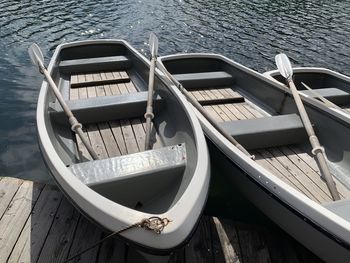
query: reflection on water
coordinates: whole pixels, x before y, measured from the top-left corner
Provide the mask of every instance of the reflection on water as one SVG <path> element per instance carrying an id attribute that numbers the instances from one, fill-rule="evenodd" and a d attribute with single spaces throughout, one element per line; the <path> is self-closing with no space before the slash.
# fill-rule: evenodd
<path id="1" fill-rule="evenodd" d="M 144 53 L 148 52 L 147 42 L 150 31 L 156 32 L 160 39 L 160 55 L 180 52 L 216 52 L 221 53 L 261 72 L 274 68 L 273 58 L 276 53 L 284 51 L 291 57 L 294 64 L 305 66 L 311 65 L 330 68 L 350 75 L 349 41 L 350 37 L 350 1 L 341 1 L 293 0 L 289 1 L 273 0 L 228 0 L 224 1 L 186 0 L 163 1 L 159 0 L 107 1 L 74 0 L 58 2 L 48 1 L 8 1 L 0 0 L 0 122 L 0 168 L 3 176 L 14 176 L 47 181 L 47 172 L 41 158 L 37 144 L 35 120 L 35 110 L 38 93 L 42 77 L 30 64 L 26 49 L 33 42 L 37 42 L 43 49 L 47 62 L 55 47 L 63 42 L 93 38 L 124 38 Z"/>

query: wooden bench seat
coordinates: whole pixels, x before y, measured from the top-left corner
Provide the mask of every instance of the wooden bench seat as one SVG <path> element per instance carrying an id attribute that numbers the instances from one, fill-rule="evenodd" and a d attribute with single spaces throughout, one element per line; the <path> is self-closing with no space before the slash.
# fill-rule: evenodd
<path id="1" fill-rule="evenodd" d="M 336 104 L 340 105 L 345 104 L 349 104 L 350 102 L 350 94 L 340 89 L 336 88 L 324 88 L 320 89 L 312 89 L 316 92 L 322 96 Z M 311 91 L 307 90 L 301 90 L 300 92 L 306 95 L 311 97 L 315 97 L 313 93 Z"/>
<path id="2" fill-rule="evenodd" d="M 110 120 L 131 118 L 143 116 L 146 108 L 148 92 L 136 92 L 127 94 L 119 95 L 95 97 L 91 98 L 67 101 L 68 106 L 79 121 L 83 124 L 101 122 Z M 50 105 L 50 114 L 54 121 L 63 124 L 68 124 L 67 118 L 61 106 L 57 102 Z M 154 98 L 154 113 L 161 109 L 163 101 L 161 97 L 159 96 Z"/>
<path id="3" fill-rule="evenodd" d="M 66 60 L 60 61 L 59 68 L 62 73 L 69 73 L 86 72 L 100 70 L 100 71 L 105 70 L 109 70 L 126 69 L 130 67 L 130 62 L 128 58 L 124 56 L 110 56 L 106 57 L 102 57 L 82 59 Z"/>
<path id="4" fill-rule="evenodd" d="M 90 74 L 75 74 L 71 75 L 70 82 L 70 87 L 73 88 L 85 87 L 98 86 L 121 83 L 129 82 L 130 80 L 129 76 L 125 71 L 121 72 L 115 72 L 117 71 L 113 72 L 98 72 Z"/>
<path id="5" fill-rule="evenodd" d="M 301 120 L 299 116 L 295 114 L 290 114 L 288 115 L 284 115 L 251 119 L 233 121 L 220 123 L 221 126 L 241 144 L 248 149 L 255 149 L 300 143 L 307 139 L 307 135 Z"/>
<path id="6" fill-rule="evenodd" d="M 229 73 L 222 71 L 218 71 L 214 72 L 206 72 L 196 73 L 176 74 L 172 75 L 188 90 L 195 90 L 199 88 L 202 89 L 208 87 L 212 87 L 225 86 L 233 84 L 233 77 Z"/>

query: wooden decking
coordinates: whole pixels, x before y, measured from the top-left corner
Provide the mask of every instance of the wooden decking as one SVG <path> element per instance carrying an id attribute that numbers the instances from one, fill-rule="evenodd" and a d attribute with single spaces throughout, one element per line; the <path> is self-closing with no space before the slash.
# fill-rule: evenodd
<path id="1" fill-rule="evenodd" d="M 99 157 L 103 159 L 128 154 L 139 152 L 144 150 L 145 136 L 145 120 L 142 115 L 138 118 L 127 119 L 96 123 L 94 124 L 89 124 L 84 127 L 84 131 L 93 148 Z M 129 77 L 126 71 L 115 71 L 113 72 L 101 72 L 85 74 L 77 74 L 71 76 L 70 100 L 80 100 L 103 96 L 121 95 L 136 92 L 138 91 Z M 90 155 L 78 136 L 76 136 L 77 147 L 82 161 L 91 159 Z M 152 147 L 157 148 L 161 145 L 160 140 L 157 140 Z M 116 111 L 116 120 L 118 114 Z"/>
<path id="2" fill-rule="evenodd" d="M 251 154 L 255 155 L 257 163 L 271 172 L 289 185 L 303 193 L 311 199 L 320 203 L 332 201 L 332 199 L 325 182 L 321 179 L 318 167 L 313 157 L 296 146 L 291 146 L 275 147 L 251 151 Z M 218 103 L 204 106 L 208 113 L 218 122 L 232 121 L 237 120 L 259 118 L 267 116 L 264 112 L 255 105 L 249 102 L 229 103 Z M 220 99 L 230 97 L 240 97 L 239 93 L 227 87 L 221 87 L 217 89 L 204 89 L 191 92 L 192 96 L 198 100 L 209 100 Z M 341 198 L 350 197 L 350 191 L 336 179 L 337 188 L 340 193 Z"/>
<path id="3" fill-rule="evenodd" d="M 63 262 L 68 258 L 95 243 L 106 235 L 103 231 L 88 221 L 65 199 L 60 191 L 54 186 L 41 184 L 14 178 L 0 177 L 0 262 Z M 160 261 L 165 262 L 189 262 L 193 263 L 200 262 L 245 262 L 321 262 L 320 260 L 288 236 L 275 227 L 268 227 L 236 222 L 225 219 L 207 216 L 203 216 L 193 237 L 187 245 L 171 254 L 170 258 L 154 257 L 149 262 Z M 144 255 L 115 237 L 90 250 L 72 262 L 147 262 Z"/>

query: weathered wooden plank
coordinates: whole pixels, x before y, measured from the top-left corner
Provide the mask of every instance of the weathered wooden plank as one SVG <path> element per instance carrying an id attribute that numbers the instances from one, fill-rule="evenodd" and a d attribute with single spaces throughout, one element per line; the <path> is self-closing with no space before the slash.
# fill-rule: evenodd
<path id="1" fill-rule="evenodd" d="M 94 87 L 96 88 L 96 93 L 97 97 L 104 96 L 106 96 L 104 87 L 103 85 L 101 86 L 102 85 Z"/>
<path id="2" fill-rule="evenodd" d="M 145 131 L 141 122 L 140 119 L 136 118 L 135 118 L 131 120 L 132 129 L 133 129 L 136 141 L 138 145 L 139 150 L 142 151 L 145 149 Z"/>
<path id="3" fill-rule="evenodd" d="M 121 262 L 121 263 L 126 261 L 127 247 L 124 242 L 116 238 L 112 238 L 107 241 L 103 242 L 101 245 L 98 260 L 95 262 L 100 263 L 108 263 Z"/>
<path id="4" fill-rule="evenodd" d="M 203 97 L 203 100 L 210 100 L 211 99 L 209 95 L 204 91 L 206 90 L 198 90 L 199 94 Z"/>
<path id="5" fill-rule="evenodd" d="M 10 178 L 6 177 L 1 179 L 0 184 L 0 219 L 1 219 L 11 201 L 21 185 L 22 185 L 23 181 L 24 180 L 14 178 Z"/>
<path id="6" fill-rule="evenodd" d="M 256 118 L 252 113 L 245 108 L 245 106 L 248 104 L 244 103 L 236 103 L 238 104 L 234 104 L 234 107 L 244 115 L 246 119 L 252 119 Z"/>
<path id="7" fill-rule="evenodd" d="M 279 178 L 288 183 L 290 182 L 297 187 L 298 190 L 303 193 L 311 199 L 315 201 L 320 202 L 316 196 L 310 191 L 298 180 L 282 165 L 274 157 L 269 151 L 262 149 L 256 151 L 267 161 L 267 163 L 263 163 L 264 167 L 270 169 L 266 166 L 272 166 L 283 176 L 279 176 Z"/>
<path id="8" fill-rule="evenodd" d="M 112 72 L 112 73 L 114 77 L 114 79 L 121 79 L 122 77 L 119 71 L 116 71 Z"/>
<path id="9" fill-rule="evenodd" d="M 135 86 L 131 80 L 129 82 L 125 82 L 124 85 L 125 85 L 129 92 L 129 93 L 138 92 Z"/>
<path id="10" fill-rule="evenodd" d="M 88 98 L 92 97 L 96 97 L 97 95 L 96 91 L 96 87 L 92 86 L 91 87 L 87 87 L 87 94 Z"/>
<path id="11" fill-rule="evenodd" d="M 188 262 L 195 263 L 199 262 L 203 263 L 208 262 L 213 263 L 213 257 L 211 241 L 210 224 L 208 217 L 202 217 L 197 228 L 197 229 L 189 243 L 185 248 L 185 261 Z"/>
<path id="12" fill-rule="evenodd" d="M 139 152 L 139 150 L 135 137 L 134 133 L 129 120 L 120 120 L 121 129 L 123 134 L 124 139 L 128 154 Z"/>
<path id="13" fill-rule="evenodd" d="M 217 89 L 213 88 L 215 89 L 208 89 L 207 92 L 213 93 L 211 94 L 217 98 L 218 99 L 229 98 L 231 97 L 226 96 L 226 97 L 219 91 L 222 89 L 218 88 Z"/>
<path id="14" fill-rule="evenodd" d="M 213 110 L 214 109 L 224 122 L 229 121 L 231 120 L 230 116 L 227 115 L 225 111 L 223 111 L 221 107 L 218 105 L 212 105 Z"/>
<path id="15" fill-rule="evenodd" d="M 79 95 L 79 99 L 86 99 L 88 97 L 87 93 L 87 89 L 86 87 L 82 87 L 78 89 Z M 86 81 L 85 74 L 78 74 L 78 83 L 82 83 Z"/>
<path id="16" fill-rule="evenodd" d="M 24 181 L 19 188 L 1 219 L 0 224 L 0 262 L 6 262 L 25 224 L 39 195 L 42 190 L 43 186 L 42 184 L 38 184 L 28 181 Z"/>
<path id="17" fill-rule="evenodd" d="M 79 219 L 77 226 L 71 246 L 69 250 L 68 258 L 69 258 L 78 254 L 85 249 L 93 245 L 101 239 L 102 239 L 103 234 L 102 230 L 97 227 L 90 222 L 85 218 L 82 215 Z M 98 256 L 99 246 L 97 246 L 80 255 L 69 262 L 95 262 Z"/>
<path id="18" fill-rule="evenodd" d="M 105 74 L 106 78 L 110 80 L 114 78 L 113 73 L 111 72 L 105 72 Z"/>
<path id="19" fill-rule="evenodd" d="M 113 72 L 113 78 L 107 77 L 107 75 L 103 72 L 97 72 L 89 74 L 85 74 L 85 78 L 86 76 L 90 77 L 84 79 L 86 80 L 76 80 L 74 76 L 76 75 L 72 75 L 71 82 L 71 88 L 73 89 L 83 87 L 111 84 L 115 83 L 126 82 L 130 80 L 129 78 L 122 78 L 118 72 Z M 92 75 L 93 81 L 91 78 Z"/>
<path id="20" fill-rule="evenodd" d="M 223 105 L 219 105 L 217 106 L 221 109 L 220 110 L 224 112 L 229 119 L 230 120 L 237 120 L 237 118 L 226 106 L 226 104 L 221 104 Z"/>
<path id="21" fill-rule="evenodd" d="M 242 120 L 247 118 L 236 108 L 234 104 L 226 104 L 226 108 L 230 111 L 231 111 L 233 115 L 238 119 L 236 120 Z"/>
<path id="22" fill-rule="evenodd" d="M 113 134 L 118 146 L 120 153 L 123 155 L 127 154 L 127 150 L 123 134 L 121 127 L 121 125 L 119 121 L 110 121 L 109 123 Z"/>
<path id="23" fill-rule="evenodd" d="M 120 94 L 128 94 L 129 92 L 129 91 L 124 83 L 120 83 L 119 85 L 118 83 L 118 87 L 120 91 Z"/>
<path id="24" fill-rule="evenodd" d="M 255 226 L 243 224 L 237 224 L 237 230 L 239 239 L 243 262 L 246 263 L 252 262 L 253 263 L 266 263 L 271 262 L 269 252 L 267 246 L 266 241 L 258 228 L 255 227 Z"/>
<path id="25" fill-rule="evenodd" d="M 118 95 L 122 93 L 120 91 L 117 84 L 113 84 L 111 85 L 110 86 L 110 87 L 112 95 Z"/>
<path id="26" fill-rule="evenodd" d="M 36 262 L 38 258 L 40 252 L 43 246 L 50 228 L 55 217 L 56 212 L 59 205 L 62 199 L 62 194 L 57 187 L 50 185 L 45 185 L 45 186 L 40 195 L 19 237 L 8 261 L 9 262 Z"/>
<path id="27" fill-rule="evenodd" d="M 127 72 L 125 71 L 119 71 L 120 76 L 123 78 L 129 78 L 129 76 Z"/>
<path id="28" fill-rule="evenodd" d="M 320 172 L 317 164 L 314 158 L 307 153 L 302 151 L 301 149 L 295 146 L 290 146 L 289 148 L 302 160 L 312 168 L 316 173 L 320 175 Z M 341 191 L 341 194 L 347 197 L 350 197 L 350 190 L 345 187 L 337 178 L 333 176 L 335 183 L 336 181 L 338 191 Z"/>
<path id="29" fill-rule="evenodd" d="M 53 223 L 40 254 L 37 263 L 56 262 L 63 262 L 67 258 L 68 254 L 77 224 L 80 215 L 76 209 L 64 198 L 63 199 L 57 212 Z"/>
<path id="30" fill-rule="evenodd" d="M 110 85 L 104 85 L 105 96 L 109 96 L 113 95 L 112 91 L 110 87 Z"/>
<path id="31" fill-rule="evenodd" d="M 329 193 L 327 193 L 327 189 L 325 188 L 322 189 L 320 185 L 316 184 L 298 167 L 291 161 L 277 148 L 270 148 L 269 150 L 273 155 L 276 159 L 276 160 L 280 162 L 282 166 L 286 168 L 292 175 L 310 191 L 312 192 L 314 196 L 317 196 L 317 198 L 320 202 L 325 201 L 331 201 L 332 199 Z"/>
<path id="32" fill-rule="evenodd" d="M 221 244 L 221 248 L 224 256 L 224 261 L 221 262 L 226 262 L 235 263 L 242 262 L 241 256 L 240 245 L 239 247 L 238 235 L 235 227 L 232 221 L 221 219 L 219 219 L 215 217 L 213 217 L 213 222 L 219 238 Z"/>
<path id="33" fill-rule="evenodd" d="M 279 150 L 294 164 L 301 170 L 303 171 L 306 176 L 307 176 L 317 185 L 329 196 L 329 192 L 325 182 L 321 179 L 320 175 L 316 172 L 305 162 L 301 159 L 287 146 L 282 146 L 284 147 L 279 147 Z M 345 197 L 342 192 L 339 189 L 341 197 Z"/>
<path id="34" fill-rule="evenodd" d="M 100 72 L 101 80 L 104 80 L 102 81 L 107 80 L 110 78 L 107 78 L 107 76 L 105 72 Z"/>
<path id="35" fill-rule="evenodd" d="M 94 150 L 98 156 L 98 157 L 103 159 L 108 158 L 107 150 L 106 149 L 104 143 L 97 125 L 95 124 L 88 124 L 90 125 L 86 125 L 86 131 L 87 129 L 89 140 L 90 138 L 91 145 Z"/>
<path id="36" fill-rule="evenodd" d="M 71 85 L 74 84 L 78 83 L 78 75 L 76 74 L 72 74 L 70 78 L 70 83 Z"/>
<path id="37" fill-rule="evenodd" d="M 69 93 L 69 99 L 71 100 L 75 100 L 79 99 L 79 91 L 78 89 L 74 89 L 70 88 Z"/>
<path id="38" fill-rule="evenodd" d="M 212 106 L 203 106 L 203 107 L 213 119 L 217 122 L 221 122 L 223 121 L 220 115 L 214 110 Z"/>
<path id="39" fill-rule="evenodd" d="M 109 157 L 112 158 L 110 157 L 120 156 L 121 154 L 116 141 L 110 127 L 108 123 L 104 122 L 103 123 L 99 123 L 98 125 L 101 135 L 103 141 Z"/>

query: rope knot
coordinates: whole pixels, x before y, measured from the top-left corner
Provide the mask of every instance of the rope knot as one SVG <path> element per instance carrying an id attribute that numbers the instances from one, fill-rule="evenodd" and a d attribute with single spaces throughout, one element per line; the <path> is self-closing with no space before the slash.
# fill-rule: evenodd
<path id="1" fill-rule="evenodd" d="M 141 221 L 139 225 L 139 227 L 149 230 L 153 231 L 158 234 L 160 234 L 163 230 L 163 229 L 172 221 L 167 218 L 153 217 L 149 217 L 151 218 L 146 218 Z"/>

